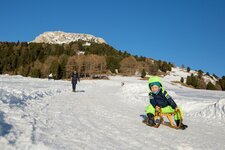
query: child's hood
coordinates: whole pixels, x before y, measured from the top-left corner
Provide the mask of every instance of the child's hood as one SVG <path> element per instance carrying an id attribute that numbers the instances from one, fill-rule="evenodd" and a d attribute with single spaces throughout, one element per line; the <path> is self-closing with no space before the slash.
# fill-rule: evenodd
<path id="1" fill-rule="evenodd" d="M 153 76 L 149 78 L 148 82 L 150 90 L 151 92 L 151 88 L 150 85 L 155 82 L 158 82 L 163 89 L 162 83 L 159 77 L 157 76 Z"/>

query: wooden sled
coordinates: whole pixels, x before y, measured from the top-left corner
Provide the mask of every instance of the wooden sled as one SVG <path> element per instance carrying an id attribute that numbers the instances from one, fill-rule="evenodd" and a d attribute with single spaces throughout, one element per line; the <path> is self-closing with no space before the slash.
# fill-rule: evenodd
<path id="1" fill-rule="evenodd" d="M 180 129 L 182 124 L 182 117 L 180 117 L 180 122 L 178 126 L 176 126 L 176 124 L 173 118 L 174 118 L 174 115 L 178 113 L 179 115 L 180 116 L 181 116 L 181 112 L 180 109 L 178 109 L 172 113 L 163 114 L 162 111 L 162 109 L 160 108 L 156 110 L 154 118 L 156 125 L 152 127 L 158 128 L 161 124 L 162 124 L 169 127 L 176 129 Z M 145 123 L 147 126 L 148 124 L 147 125 L 148 119 L 148 117 L 146 117 L 146 119 L 142 122 Z M 169 122 L 167 122 L 163 119 L 166 118 L 167 118 Z"/>

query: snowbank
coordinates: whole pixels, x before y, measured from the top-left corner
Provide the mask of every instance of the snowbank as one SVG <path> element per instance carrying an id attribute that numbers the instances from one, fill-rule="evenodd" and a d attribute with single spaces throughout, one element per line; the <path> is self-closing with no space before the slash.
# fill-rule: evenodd
<path id="1" fill-rule="evenodd" d="M 163 84 L 168 93 L 171 95 L 178 105 L 182 107 L 184 111 L 184 121 L 189 125 L 188 129 L 184 131 L 176 130 L 163 126 L 157 129 L 150 128 L 142 123 L 143 116 L 145 115 L 145 108 L 149 103 L 149 99 L 148 95 L 149 91 L 148 82 L 135 77 L 110 77 L 110 80 L 94 80 L 82 81 L 78 86 L 78 92 L 75 93 L 71 92 L 71 83 L 67 81 L 58 81 L 42 79 L 26 78 L 19 76 L 8 76 L 4 75 L 0 77 L 0 149 L 21 149 L 25 150 L 36 149 L 135 149 L 149 149 L 149 147 L 156 149 L 224 149 L 225 127 L 224 129 L 225 111 L 225 92 L 200 90 L 192 89 L 171 83 L 172 77 L 168 76 L 162 79 Z M 171 145 L 175 141 L 176 145 Z M 209 119 L 212 121 L 204 121 Z"/>
<path id="2" fill-rule="evenodd" d="M 219 121 L 224 121 L 225 119 L 225 99 L 220 99 L 222 100 L 219 100 L 216 102 L 212 104 L 210 104 L 206 107 L 198 112 L 194 113 L 193 116 L 200 117 L 208 118 L 209 119 L 215 119 Z"/>
<path id="3" fill-rule="evenodd" d="M 27 100 L 39 100 L 44 98 L 48 96 L 52 96 L 63 92 L 68 91 L 68 83 L 64 81 L 56 82 L 54 80 L 38 79 L 31 78 L 27 78 L 20 76 L 13 76 L 3 75 L 1 76 L 0 77 L 0 103 L 8 104 L 11 106 L 19 106 L 26 105 Z M 61 86 L 64 85 L 64 87 Z"/>

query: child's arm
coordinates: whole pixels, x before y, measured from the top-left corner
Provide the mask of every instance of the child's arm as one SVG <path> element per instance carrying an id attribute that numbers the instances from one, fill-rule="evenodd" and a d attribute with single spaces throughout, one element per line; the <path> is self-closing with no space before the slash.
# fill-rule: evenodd
<path id="1" fill-rule="evenodd" d="M 155 99 L 154 98 L 150 92 L 149 95 L 150 104 L 155 108 L 157 104 Z"/>
<path id="2" fill-rule="evenodd" d="M 170 95 L 165 91 L 164 93 L 165 97 L 169 104 L 173 109 L 176 109 L 177 107 L 177 105 Z"/>

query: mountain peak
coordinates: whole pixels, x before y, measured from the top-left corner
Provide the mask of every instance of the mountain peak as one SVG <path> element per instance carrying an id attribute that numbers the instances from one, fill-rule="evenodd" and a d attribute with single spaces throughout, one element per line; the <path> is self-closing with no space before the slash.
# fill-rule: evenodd
<path id="1" fill-rule="evenodd" d="M 36 37 L 32 42 L 37 43 L 42 43 L 59 44 L 68 43 L 80 40 L 91 42 L 100 43 L 98 44 L 105 43 L 106 43 L 104 39 L 102 38 L 96 37 L 92 35 L 88 34 L 74 33 L 68 33 L 60 31 L 48 31 L 50 32 L 45 32 Z"/>

